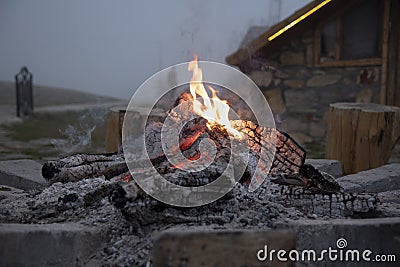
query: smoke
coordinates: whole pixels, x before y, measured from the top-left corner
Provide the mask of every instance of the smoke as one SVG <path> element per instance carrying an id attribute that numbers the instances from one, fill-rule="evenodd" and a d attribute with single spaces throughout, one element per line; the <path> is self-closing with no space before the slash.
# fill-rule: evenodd
<path id="1" fill-rule="evenodd" d="M 63 137 L 62 139 L 55 139 L 51 141 L 54 147 L 63 154 L 69 154 L 78 152 L 82 152 L 91 148 L 92 148 L 93 134 L 97 127 L 104 124 L 107 114 L 108 110 L 106 107 L 99 107 L 101 108 L 90 109 L 86 112 L 78 117 L 76 123 L 67 125 L 65 129 L 60 129 L 60 132 Z"/>

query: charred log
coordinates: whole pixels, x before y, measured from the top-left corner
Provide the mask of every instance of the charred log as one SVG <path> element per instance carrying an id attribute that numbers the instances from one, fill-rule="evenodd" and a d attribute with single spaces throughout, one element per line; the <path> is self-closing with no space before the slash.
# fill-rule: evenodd
<path id="1" fill-rule="evenodd" d="M 146 135 L 147 152 L 151 161 L 159 173 L 166 176 L 170 181 L 181 185 L 190 186 L 189 181 L 195 182 L 191 186 L 202 185 L 211 182 L 223 173 L 229 161 L 231 147 L 229 135 L 224 128 L 217 125 L 209 128 L 205 119 L 200 118 L 190 122 L 181 132 L 179 146 L 174 149 L 182 152 L 185 157 L 190 160 L 195 160 L 200 156 L 199 145 L 203 139 L 212 140 L 217 148 L 217 152 L 214 161 L 211 165 L 195 175 L 182 170 L 177 166 L 170 163 L 163 151 L 161 136 L 162 123 L 154 122 L 147 126 Z M 274 159 L 268 158 L 272 163 L 269 173 L 265 171 L 264 175 L 280 173 L 298 173 L 305 160 L 305 151 L 288 135 L 275 129 L 261 127 L 250 121 L 235 121 L 235 127 L 247 137 L 247 144 L 250 148 L 249 161 L 242 182 L 246 182 L 246 177 L 251 177 L 254 173 L 260 159 L 261 150 L 267 151 L 276 150 Z M 78 154 L 55 161 L 50 161 L 44 164 L 42 171 L 43 177 L 51 183 L 77 181 L 84 178 L 97 177 L 103 175 L 108 179 L 126 173 L 128 169 L 122 154 L 101 154 L 97 155 L 83 154 Z M 141 172 L 139 159 L 134 165 L 138 167 L 137 172 Z M 193 177 L 189 179 L 176 179 L 183 176 Z"/>
<path id="2" fill-rule="evenodd" d="M 107 180 L 108 180 L 112 178 L 125 173 L 129 171 L 129 169 L 126 163 L 124 162 L 120 162 L 109 167 L 104 170 L 103 174 Z"/>
<path id="3" fill-rule="evenodd" d="M 284 173 L 274 174 L 271 177 L 271 181 L 277 184 L 291 186 L 289 185 L 307 188 L 311 192 L 317 193 L 328 194 L 337 193 L 342 191 L 341 187 L 332 176 L 326 173 L 320 171 L 308 164 L 305 164 L 300 167 L 299 173 L 291 174 Z"/>
<path id="4" fill-rule="evenodd" d="M 108 168 L 123 161 L 124 160 L 122 155 L 113 153 L 114 154 L 78 154 L 62 158 L 59 160 L 53 161 L 49 161 L 44 164 L 42 168 L 42 175 L 49 183 L 62 182 L 75 182 L 85 178 L 92 177 L 97 177 L 103 175 L 103 172 Z"/>
<path id="5" fill-rule="evenodd" d="M 193 223 L 197 223 L 218 224 L 223 225 L 228 223 L 250 225 L 256 225 L 260 222 L 271 222 L 271 218 L 278 216 L 286 217 L 291 215 L 280 213 L 288 211 L 284 208 L 295 208 L 305 214 L 319 216 L 341 217 L 356 216 L 373 212 L 377 207 L 379 203 L 376 194 L 366 194 L 332 193 L 327 194 L 317 193 L 304 187 L 283 186 L 274 184 L 266 183 L 254 193 L 249 193 L 246 187 L 239 184 L 227 195 L 217 201 L 204 206 L 193 208 L 180 208 L 172 207 L 155 200 L 151 197 L 143 193 L 135 186 L 120 185 L 119 189 L 115 191 L 110 200 L 119 208 L 126 218 L 139 228 L 147 225 L 160 224 Z M 240 217 L 241 211 L 250 209 L 254 211 L 252 219 Z"/>
<path id="6" fill-rule="evenodd" d="M 306 214 L 315 214 L 321 216 L 333 216 L 337 217 L 346 216 L 355 216 L 359 214 L 366 214 L 374 212 L 380 203 L 376 193 L 366 193 L 356 194 L 343 192 L 335 193 L 327 193 L 315 192 L 315 190 L 303 187 L 283 186 L 280 190 L 280 196 L 274 196 L 275 201 L 287 207 L 294 207 L 300 210 Z"/>

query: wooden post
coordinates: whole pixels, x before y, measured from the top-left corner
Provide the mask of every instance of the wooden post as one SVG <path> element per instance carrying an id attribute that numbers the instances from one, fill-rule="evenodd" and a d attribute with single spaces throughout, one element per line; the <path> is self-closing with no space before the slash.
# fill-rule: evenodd
<path id="1" fill-rule="evenodd" d="M 128 111 L 126 106 L 115 106 L 110 108 L 108 116 L 107 126 L 106 131 L 106 153 L 112 153 L 117 152 L 120 150 L 122 143 L 122 129 L 125 117 L 128 117 L 129 127 L 133 127 L 129 132 L 132 138 L 138 137 L 140 133 L 140 129 L 143 129 L 147 119 L 153 121 L 157 121 L 161 122 L 165 120 L 166 112 L 162 110 L 156 108 L 151 111 L 150 116 L 146 119 L 145 113 L 143 108 L 138 107 L 134 108 L 129 108 Z"/>
<path id="2" fill-rule="evenodd" d="M 378 167 L 387 163 L 393 148 L 400 136 L 400 108 L 369 103 L 335 103 L 330 105 L 329 111 L 326 152 L 327 159 L 335 159 L 341 161 L 345 174 L 354 173 L 365 170 Z"/>
<path id="3" fill-rule="evenodd" d="M 381 79 L 381 86 L 380 103 L 383 104 L 387 104 L 387 79 L 388 57 L 388 45 L 389 35 L 390 13 L 390 4 L 391 0 L 385 0 L 384 3 L 383 14 L 382 47 L 382 58 Z"/>
<path id="4" fill-rule="evenodd" d="M 395 106 L 400 105 L 400 92 L 399 94 L 400 79 L 398 76 L 398 71 L 399 67 L 398 64 L 400 60 L 400 17 L 399 19 L 400 13 L 400 0 L 391 1 L 389 30 L 388 49 L 387 63 L 386 90 L 386 105 L 393 105 Z"/>
<path id="5" fill-rule="evenodd" d="M 125 114 L 126 107 L 124 106 L 119 106 L 115 107 L 111 107 L 109 112 L 106 131 L 106 152 L 110 153 L 117 152 L 118 152 L 122 142 L 122 132 L 123 118 Z"/>

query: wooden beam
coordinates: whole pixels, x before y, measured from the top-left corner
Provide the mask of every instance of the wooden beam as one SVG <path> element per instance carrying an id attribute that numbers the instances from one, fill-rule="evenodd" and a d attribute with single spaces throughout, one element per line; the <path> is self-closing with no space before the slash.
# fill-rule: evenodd
<path id="1" fill-rule="evenodd" d="M 388 50 L 389 28 L 389 23 L 390 5 L 390 1 L 392 0 L 384 0 L 383 17 L 382 38 L 382 59 L 381 78 L 381 82 L 380 103 L 383 104 L 387 104 L 387 79 L 388 57 Z"/>
<path id="2" fill-rule="evenodd" d="M 369 59 L 365 59 L 345 60 L 334 61 L 324 62 L 320 62 L 315 65 L 318 67 L 344 67 L 363 66 L 370 66 L 381 65 L 382 63 L 382 59 L 380 58 L 367 58 Z"/>
<path id="3" fill-rule="evenodd" d="M 336 60 L 340 60 L 341 58 L 341 48 L 343 35 L 342 32 L 342 21 L 341 17 L 339 17 L 336 19 L 335 28 L 335 34 L 336 32 L 335 41 L 335 56 Z"/>
<path id="4" fill-rule="evenodd" d="M 396 74 L 397 79 L 395 92 L 394 105 L 400 107 L 400 34 L 398 34 L 398 39 L 397 41 L 398 45 L 397 54 L 398 58 L 397 63 L 397 76 Z M 400 19 L 398 17 L 398 23 L 400 23 Z M 400 31 L 400 29 L 397 30 Z"/>
<path id="5" fill-rule="evenodd" d="M 307 45 L 306 50 L 306 63 L 307 67 L 312 67 L 314 64 L 314 53 L 312 44 L 308 44 L 310 45 Z"/>
<path id="6" fill-rule="evenodd" d="M 388 53 L 387 78 L 386 101 L 387 105 L 395 105 L 396 94 L 398 77 L 397 76 L 397 68 L 400 66 L 397 66 L 398 52 L 398 45 L 400 34 L 400 27 L 399 23 L 400 23 L 399 19 L 400 13 L 399 15 L 400 4 L 398 0 L 392 0 L 391 2 L 389 20 L 389 26 Z"/>
<path id="7" fill-rule="evenodd" d="M 320 62 L 321 44 L 321 27 L 317 27 L 314 32 L 314 66 L 317 66 Z"/>

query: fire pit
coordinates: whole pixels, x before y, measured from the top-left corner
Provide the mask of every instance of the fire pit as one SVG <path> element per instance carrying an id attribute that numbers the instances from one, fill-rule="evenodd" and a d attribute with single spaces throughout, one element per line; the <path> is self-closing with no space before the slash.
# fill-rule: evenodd
<path id="1" fill-rule="evenodd" d="M 305 162 L 307 152 L 287 134 L 272 127 L 265 127 L 257 124 L 252 113 L 233 95 L 226 97 L 229 101 L 219 99 L 224 89 L 205 86 L 197 81 L 203 80 L 196 59 L 189 64 L 189 70 L 193 71 L 193 78 L 189 88 L 178 88 L 177 98 L 172 101 L 169 95 L 165 96 L 170 102 L 165 118 L 146 121 L 146 136 L 133 138 L 128 145 L 135 146 L 141 139 L 145 140 L 145 151 L 140 151 L 134 155 L 120 152 L 105 154 L 78 154 L 44 163 L 41 174 L 51 184 L 46 188 L 1 201 L 3 208 L 0 214 L 0 223 L 46 223 L 75 222 L 100 229 L 105 237 L 102 247 L 98 248 L 90 261 L 115 266 L 151 266 L 151 252 L 154 234 L 173 227 L 176 231 L 199 228 L 232 230 L 239 229 L 264 230 L 273 228 L 279 223 L 308 218 L 322 218 L 326 219 L 373 216 L 380 204 L 375 193 L 346 193 L 332 176 Z M 217 200 L 197 207 L 189 205 L 173 206 L 160 201 L 141 188 L 142 182 L 153 183 L 156 174 L 161 176 L 171 184 L 188 188 L 208 185 L 222 177 L 223 184 L 232 189 Z M 162 141 L 163 123 L 167 120 L 178 125 L 182 119 L 182 114 L 197 117 L 186 122 L 177 136 L 178 143 L 170 142 L 169 152 L 165 153 Z M 230 101 L 239 106 L 239 113 L 248 115 L 246 119 L 229 120 L 228 116 L 230 109 Z M 235 143 L 245 147 L 249 153 L 231 155 Z M 184 199 L 201 198 L 203 193 L 198 192 L 192 195 L 180 195 Z M 180 161 L 169 160 L 176 153 L 182 153 L 184 158 Z M 230 169 L 228 164 L 233 156 L 234 168 Z M 203 149 L 209 144 L 213 144 L 214 150 Z M 195 162 L 198 169 L 187 168 Z M 145 152 L 149 158 L 141 157 Z M 149 161 L 153 168 L 148 168 Z"/>

